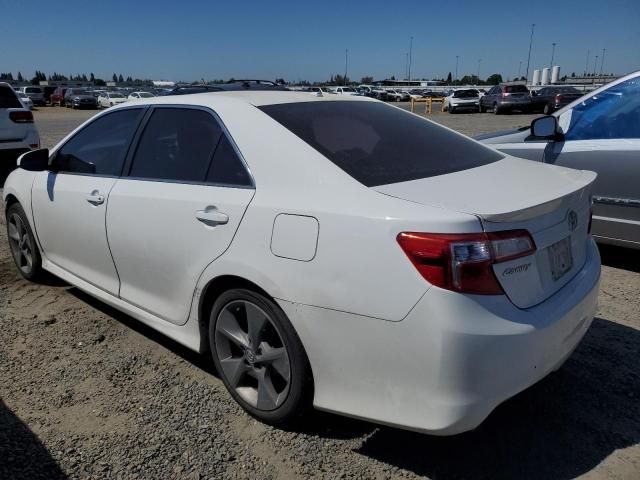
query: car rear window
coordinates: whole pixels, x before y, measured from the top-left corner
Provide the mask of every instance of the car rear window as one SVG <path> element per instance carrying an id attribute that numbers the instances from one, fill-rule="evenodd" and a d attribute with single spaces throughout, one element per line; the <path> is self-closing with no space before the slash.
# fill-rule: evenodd
<path id="1" fill-rule="evenodd" d="M 454 92 L 454 93 L 453 97 L 458 98 L 474 98 L 478 96 L 478 91 L 476 90 L 461 90 Z"/>
<path id="2" fill-rule="evenodd" d="M 527 86 L 523 85 L 510 85 L 504 87 L 504 91 L 508 93 L 524 93 L 528 92 Z"/>
<path id="3" fill-rule="evenodd" d="M 4 86 L 0 86 L 0 108 L 23 108 L 21 103 L 11 88 Z"/>
<path id="4" fill-rule="evenodd" d="M 418 116 L 378 102 L 340 101 L 318 101 L 269 105 L 258 107 L 264 112 L 314 148 L 359 182 L 370 187 L 437 176 L 464 170 L 492 163 L 501 159 L 502 155 L 467 138 Z"/>
<path id="5" fill-rule="evenodd" d="M 26 93 L 42 93 L 42 90 L 38 87 L 28 87 L 24 89 Z"/>

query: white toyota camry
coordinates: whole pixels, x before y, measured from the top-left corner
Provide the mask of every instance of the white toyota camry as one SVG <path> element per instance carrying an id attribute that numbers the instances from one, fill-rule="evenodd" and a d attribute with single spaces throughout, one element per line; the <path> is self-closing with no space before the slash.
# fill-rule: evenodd
<path id="1" fill-rule="evenodd" d="M 499 404 L 560 367 L 591 325 L 596 307 L 600 270 L 599 254 L 590 235 L 590 190 L 596 174 L 512 158 L 416 115 L 365 97 L 313 96 L 304 93 L 252 91 L 160 97 L 114 107 L 88 120 L 52 149 L 24 153 L 4 189 L 8 235 L 15 262 L 24 278 L 36 279 L 48 271 L 198 352 L 210 352 L 228 391 L 243 408 L 262 421 L 276 424 L 291 421 L 308 406 L 443 436 L 475 428 Z"/>

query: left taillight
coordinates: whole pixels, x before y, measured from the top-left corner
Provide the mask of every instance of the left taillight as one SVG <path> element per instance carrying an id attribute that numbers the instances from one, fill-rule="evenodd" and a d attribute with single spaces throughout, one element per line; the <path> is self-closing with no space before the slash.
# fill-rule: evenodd
<path id="1" fill-rule="evenodd" d="M 469 234 L 440 234 L 409 232 L 402 232 L 397 237 L 398 243 L 418 271 L 429 283 L 448 290 L 474 294 L 495 295 L 504 293 L 493 271 L 492 265 L 502 262 L 530 255 L 535 252 L 535 243 L 527 230 L 513 230 L 504 232 Z"/>
<path id="2" fill-rule="evenodd" d="M 13 122 L 18 123 L 33 123 L 33 115 L 31 111 L 25 110 L 19 110 L 15 111 L 11 111 L 9 114 L 9 117 Z"/>

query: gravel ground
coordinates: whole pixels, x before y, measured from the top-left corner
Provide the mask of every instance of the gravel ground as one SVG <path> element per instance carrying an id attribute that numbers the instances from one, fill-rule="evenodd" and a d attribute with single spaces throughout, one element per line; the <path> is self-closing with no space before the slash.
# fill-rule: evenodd
<path id="1" fill-rule="evenodd" d="M 209 360 L 192 353 L 119 312 L 54 279 L 42 286 L 22 281 L 11 261 L 4 225 L 4 216 L 0 218 L 0 479 L 74 478 L 169 479 L 249 478 L 253 479 L 334 478 L 529 479 L 640 479 L 640 252 L 603 247 L 603 275 L 598 316 L 582 344 L 561 370 L 500 406 L 476 431 L 448 438 L 431 437 L 316 412 L 295 430 L 283 431 L 262 425 L 244 414 L 226 393 Z M 532 116 L 494 116 L 490 114 L 433 114 L 434 119 L 466 133 L 473 134 L 529 123 Z M 49 108 L 35 112 L 44 146 L 50 146 L 92 113 Z"/>

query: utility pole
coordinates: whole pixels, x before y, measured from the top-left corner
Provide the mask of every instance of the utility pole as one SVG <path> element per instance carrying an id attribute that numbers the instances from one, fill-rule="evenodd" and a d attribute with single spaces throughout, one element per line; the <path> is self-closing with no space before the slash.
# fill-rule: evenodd
<path id="1" fill-rule="evenodd" d="M 480 71 L 481 59 L 478 59 L 478 63 L 477 78 L 476 83 L 479 84 L 480 82 Z"/>
<path id="2" fill-rule="evenodd" d="M 598 55 L 596 55 L 595 58 L 593 73 L 594 78 L 595 77 L 597 65 L 598 59 Z"/>
<path id="3" fill-rule="evenodd" d="M 409 78 L 409 54 L 408 51 L 405 55 L 405 73 L 404 78 L 407 79 Z"/>
<path id="4" fill-rule="evenodd" d="M 518 79 L 520 79 L 521 75 L 521 73 L 522 61 L 519 62 L 518 75 Z"/>
<path id="5" fill-rule="evenodd" d="M 601 63 L 600 76 L 604 75 L 603 74 L 603 66 L 604 62 L 605 54 L 606 49 L 603 48 L 602 52 Z"/>
<path id="6" fill-rule="evenodd" d="M 456 55 L 456 59 L 455 76 L 454 81 L 457 81 L 458 77 L 458 67 L 459 57 L 460 56 Z"/>
<path id="7" fill-rule="evenodd" d="M 529 48 L 527 64 L 526 73 L 526 81 L 528 81 L 528 76 L 530 64 L 530 60 L 534 31 L 535 24 L 532 24 L 531 29 L 530 43 Z"/>
<path id="8" fill-rule="evenodd" d="M 553 65 L 554 57 L 556 44 L 554 41 L 552 44 L 552 52 L 550 66 L 552 69 Z"/>
<path id="9" fill-rule="evenodd" d="M 586 78 L 586 76 L 589 70 L 589 63 L 590 51 L 588 48 L 586 59 L 586 64 L 584 74 Z"/>
<path id="10" fill-rule="evenodd" d="M 347 82 L 348 64 L 348 49 L 345 49 L 345 72 L 343 82 L 346 87 Z"/>
<path id="11" fill-rule="evenodd" d="M 411 81 L 412 58 L 412 52 L 413 36 L 410 36 L 410 45 L 408 61 L 408 80 Z"/>

